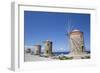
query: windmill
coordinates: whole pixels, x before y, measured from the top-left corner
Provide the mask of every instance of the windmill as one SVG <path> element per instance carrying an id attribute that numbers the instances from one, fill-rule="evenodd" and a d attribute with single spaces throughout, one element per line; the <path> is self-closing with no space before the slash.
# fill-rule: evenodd
<path id="1" fill-rule="evenodd" d="M 68 18 L 67 31 L 68 43 L 70 50 L 70 54 L 77 55 L 81 55 L 85 50 L 84 49 L 84 45 L 83 32 L 82 32 L 74 27 L 71 20 L 70 15 Z M 73 28 L 74 28 L 74 29 L 73 30 Z"/>
<path id="2" fill-rule="evenodd" d="M 44 46 L 45 50 L 44 51 L 44 55 L 48 57 L 48 56 L 52 56 L 52 43 L 53 45 L 52 41 L 48 40 L 47 40 L 45 41 L 44 42 Z"/>

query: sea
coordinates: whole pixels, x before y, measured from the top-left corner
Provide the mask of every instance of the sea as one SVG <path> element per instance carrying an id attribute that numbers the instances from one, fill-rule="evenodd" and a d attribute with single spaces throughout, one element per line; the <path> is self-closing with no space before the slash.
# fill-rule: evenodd
<path id="1" fill-rule="evenodd" d="M 69 52 L 52 52 L 54 56 L 55 54 L 55 56 L 59 55 L 64 54 L 62 55 L 69 54 Z M 43 52 L 40 53 L 43 54 Z"/>
<path id="2" fill-rule="evenodd" d="M 54 55 L 59 55 L 64 54 L 62 55 L 69 54 L 69 52 L 53 52 Z"/>

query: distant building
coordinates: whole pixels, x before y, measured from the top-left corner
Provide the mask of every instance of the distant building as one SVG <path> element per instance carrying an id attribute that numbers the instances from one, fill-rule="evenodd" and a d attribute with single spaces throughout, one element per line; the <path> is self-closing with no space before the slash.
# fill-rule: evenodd
<path id="1" fill-rule="evenodd" d="M 25 53 L 31 53 L 31 48 L 27 48 L 25 51 Z"/>
<path id="2" fill-rule="evenodd" d="M 69 33 L 70 45 L 71 50 L 71 54 L 75 55 L 79 55 L 83 54 L 85 50 L 84 45 L 84 41 L 83 32 L 80 32 L 82 31 L 75 29 L 77 30 L 73 30 L 73 31 Z"/>
<path id="3" fill-rule="evenodd" d="M 52 56 L 52 41 L 47 40 L 45 41 L 44 42 L 44 55 L 47 56 Z"/>
<path id="4" fill-rule="evenodd" d="M 34 55 L 40 55 L 41 53 L 41 45 L 34 45 L 33 49 L 34 47 Z"/>

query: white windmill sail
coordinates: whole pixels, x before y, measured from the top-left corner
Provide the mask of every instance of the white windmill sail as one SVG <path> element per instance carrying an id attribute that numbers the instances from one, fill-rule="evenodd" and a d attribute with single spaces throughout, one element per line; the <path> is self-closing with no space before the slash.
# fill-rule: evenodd
<path id="1" fill-rule="evenodd" d="M 74 27 L 74 25 L 72 23 L 71 16 L 67 16 L 67 27 L 66 25 L 67 29 L 66 27 L 67 31 L 67 37 L 68 43 L 68 47 L 71 51 L 70 42 L 71 42 L 70 37 L 70 33 Z"/>

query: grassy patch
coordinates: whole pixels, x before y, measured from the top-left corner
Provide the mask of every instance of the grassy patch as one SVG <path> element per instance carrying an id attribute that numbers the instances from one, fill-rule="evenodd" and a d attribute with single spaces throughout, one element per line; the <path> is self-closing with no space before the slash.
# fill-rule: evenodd
<path id="1" fill-rule="evenodd" d="M 63 56 L 58 58 L 61 60 L 69 60 L 73 59 L 73 57 L 69 57 Z"/>

